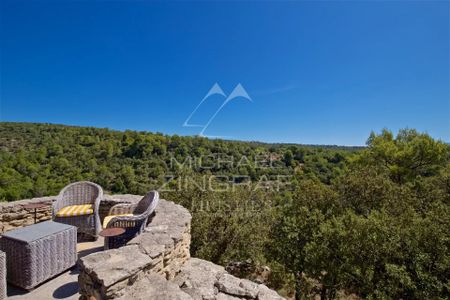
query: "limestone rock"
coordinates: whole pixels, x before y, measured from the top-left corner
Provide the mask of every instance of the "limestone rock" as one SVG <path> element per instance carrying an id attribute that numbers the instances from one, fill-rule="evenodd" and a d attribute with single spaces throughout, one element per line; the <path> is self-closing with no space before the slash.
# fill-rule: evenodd
<path id="1" fill-rule="evenodd" d="M 258 294 L 257 299 L 260 300 L 282 300 L 285 299 L 278 295 L 278 293 L 273 290 L 270 289 L 266 286 L 262 284 L 261 283 L 258 287 Z"/>
<path id="2" fill-rule="evenodd" d="M 233 296 L 222 293 L 219 293 L 216 298 L 216 300 L 239 300 L 243 298 L 238 298 Z"/>
<path id="3" fill-rule="evenodd" d="M 237 278 L 226 272 L 222 266 L 216 265 L 210 262 L 196 258 L 190 258 L 181 269 L 180 273 L 176 276 L 173 282 L 177 284 L 182 290 L 188 294 L 195 300 L 228 300 L 243 299 L 266 300 L 279 300 L 284 299 L 275 292 L 262 284 L 257 284 L 249 280 Z"/>
<path id="4" fill-rule="evenodd" d="M 141 271 L 145 271 L 152 263 L 152 259 L 147 255 L 140 252 L 138 246 L 134 245 L 122 247 L 122 248 L 99 252 L 86 256 L 80 259 L 80 267 L 92 277 L 98 279 L 102 283 L 104 287 L 108 287 L 116 283 L 136 275 Z"/>
<path id="5" fill-rule="evenodd" d="M 180 289 L 175 283 L 168 281 L 160 275 L 154 274 L 150 274 L 135 284 L 125 289 L 122 296 L 115 299 L 122 300 L 131 300 L 129 299 L 138 300 L 192 300 L 192 297 L 187 294 Z"/>
<path id="6" fill-rule="evenodd" d="M 215 284 L 219 291 L 234 296 L 254 299 L 258 296 L 258 284 L 245 279 L 240 279 L 231 275 L 227 273 L 225 273 L 220 276 Z"/>
<path id="7" fill-rule="evenodd" d="M 225 272 L 224 268 L 207 261 L 195 258 L 191 258 L 181 269 L 180 273 L 175 277 L 174 281 L 182 290 L 191 295 L 194 300 L 214 300 L 219 290 L 215 287 L 215 283 L 220 276 Z"/>

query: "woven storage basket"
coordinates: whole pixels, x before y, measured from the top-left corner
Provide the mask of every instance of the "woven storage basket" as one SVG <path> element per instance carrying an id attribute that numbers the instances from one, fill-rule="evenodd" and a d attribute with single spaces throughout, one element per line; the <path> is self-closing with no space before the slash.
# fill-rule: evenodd
<path id="1" fill-rule="evenodd" d="M 77 236 L 77 231 L 76 227 L 64 224 L 49 221 L 29 226 L 5 233 L 0 240 L 0 249 L 6 253 L 7 261 L 7 280 L 12 284 L 27 289 L 31 289 L 50 278 L 75 265 L 77 258 L 76 246 Z"/>

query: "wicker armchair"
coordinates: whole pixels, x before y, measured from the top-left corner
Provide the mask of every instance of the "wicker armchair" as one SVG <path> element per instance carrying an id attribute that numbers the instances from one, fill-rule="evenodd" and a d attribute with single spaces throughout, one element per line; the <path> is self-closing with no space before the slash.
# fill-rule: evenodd
<path id="1" fill-rule="evenodd" d="M 159 193 L 156 191 L 152 191 L 145 195 L 137 204 L 117 204 L 110 209 L 108 217 L 105 218 L 104 223 L 104 228 L 115 228 L 119 227 L 125 229 L 125 233 L 118 236 L 110 237 L 105 237 L 105 249 L 111 249 L 119 247 L 125 244 L 133 238 L 143 232 L 148 222 L 149 217 L 153 214 L 159 201 Z"/>
<path id="2" fill-rule="evenodd" d="M 101 187 L 94 183 L 86 181 L 81 181 L 70 184 L 61 190 L 61 191 L 53 205 L 52 218 L 54 221 L 70 225 L 76 226 L 79 235 L 85 235 L 97 239 L 101 229 L 101 225 L 99 215 L 99 208 L 100 202 L 103 198 L 103 191 Z M 91 213 L 79 215 L 76 214 L 67 216 L 59 216 L 59 212 L 64 208 L 71 206 L 80 206 L 82 205 L 91 205 L 90 210 Z"/>

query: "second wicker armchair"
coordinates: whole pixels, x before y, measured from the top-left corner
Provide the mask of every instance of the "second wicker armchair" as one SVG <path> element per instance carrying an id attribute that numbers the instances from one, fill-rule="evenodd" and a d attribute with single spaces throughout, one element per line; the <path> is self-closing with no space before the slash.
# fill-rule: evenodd
<path id="1" fill-rule="evenodd" d="M 137 204 L 117 204 L 110 209 L 109 214 L 103 221 L 103 228 L 114 228 L 119 227 L 125 229 L 125 233 L 114 237 L 105 237 L 105 249 L 110 249 L 120 247 L 139 234 L 143 232 L 147 224 L 149 218 L 153 213 L 159 201 L 159 193 L 156 191 L 152 191 L 145 195 Z"/>

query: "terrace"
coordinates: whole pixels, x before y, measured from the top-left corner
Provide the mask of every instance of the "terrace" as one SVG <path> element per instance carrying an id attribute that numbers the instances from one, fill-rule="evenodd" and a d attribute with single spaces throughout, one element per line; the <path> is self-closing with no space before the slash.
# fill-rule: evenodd
<path id="1" fill-rule="evenodd" d="M 177 299 L 282 299 L 277 293 L 269 289 L 265 285 L 234 277 L 226 272 L 224 268 L 206 261 L 190 257 L 189 247 L 190 243 L 190 227 L 191 215 L 185 208 L 172 202 L 161 199 L 150 222 L 146 227 L 144 232 L 131 240 L 125 245 L 116 249 L 104 250 L 102 237 L 94 242 L 81 242 L 77 244 L 78 261 L 75 266 L 28 291 L 8 284 L 8 299 Z M 38 223 L 51 219 L 51 205 L 56 197 L 43 197 L 0 204 L 0 229 L 2 233 L 33 224 L 35 215 Z M 100 218 L 103 220 L 112 206 L 121 203 L 136 203 L 143 197 L 135 195 L 104 195 L 99 208 Z M 44 207 L 36 210 L 27 208 L 29 203 L 46 203 Z"/>

